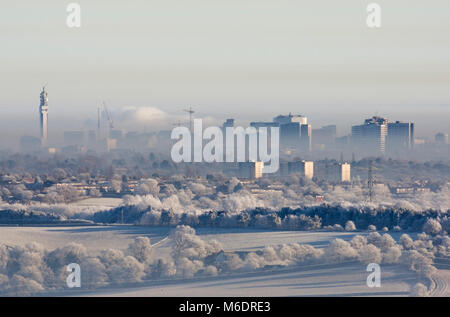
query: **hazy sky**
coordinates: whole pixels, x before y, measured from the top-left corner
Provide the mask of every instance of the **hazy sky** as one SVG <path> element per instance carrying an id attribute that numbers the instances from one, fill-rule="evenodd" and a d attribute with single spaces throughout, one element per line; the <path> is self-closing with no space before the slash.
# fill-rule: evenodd
<path id="1" fill-rule="evenodd" d="M 3 136 L 31 129 L 38 132 L 38 113 L 39 93 L 43 83 L 48 82 L 50 133 L 63 129 L 81 129 L 88 119 L 95 123 L 97 106 L 105 99 L 117 116 L 123 107 L 155 107 L 169 115 L 184 116 L 180 110 L 192 104 L 199 115 L 221 120 L 227 117 L 241 118 L 242 125 L 251 120 L 269 120 L 277 114 L 292 112 L 307 115 L 314 127 L 336 122 L 342 135 L 350 130 L 350 125 L 360 123 L 365 118 L 376 113 L 394 120 L 415 121 L 418 134 L 430 135 L 441 130 L 449 133 L 450 104 L 450 2 L 446 0 L 412 0 L 378 1 L 382 8 L 382 28 L 370 30 L 366 25 L 366 5 L 372 1 L 352 0 L 339 1 L 261 0 L 204 0 L 114 1 L 81 0 L 82 26 L 78 30 L 66 27 L 66 5 L 73 1 L 50 0 L 1 0 L 0 21 L 0 131 Z"/>

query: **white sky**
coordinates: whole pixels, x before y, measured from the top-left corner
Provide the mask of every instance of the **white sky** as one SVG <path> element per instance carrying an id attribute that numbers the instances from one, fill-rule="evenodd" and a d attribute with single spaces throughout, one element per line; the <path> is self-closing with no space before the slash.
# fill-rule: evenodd
<path id="1" fill-rule="evenodd" d="M 263 0 L 195 0 L 121 1 L 79 0 L 82 10 L 82 28 L 70 30 L 66 25 L 66 5 L 72 1 L 48 0 L 1 0 L 0 21 L 0 132 L 21 133 L 26 130 L 38 128 L 37 111 L 41 86 L 48 81 L 50 126 L 54 129 L 81 128 L 83 122 L 90 118 L 95 121 L 96 109 L 101 100 L 106 100 L 111 108 L 152 106 L 178 116 L 186 105 L 193 105 L 199 115 L 221 119 L 233 117 L 243 124 L 251 120 L 269 120 L 277 114 L 290 112 L 305 114 L 316 128 L 324 124 L 337 123 L 342 133 L 348 132 L 351 126 L 376 113 L 394 120 L 415 121 L 418 134 L 430 135 L 441 130 L 449 133 L 450 104 L 450 2 L 446 0 L 413 0 L 377 1 L 382 7 L 382 29 L 369 29 L 366 25 L 366 5 L 372 1 L 352 0 L 339 1 Z"/>

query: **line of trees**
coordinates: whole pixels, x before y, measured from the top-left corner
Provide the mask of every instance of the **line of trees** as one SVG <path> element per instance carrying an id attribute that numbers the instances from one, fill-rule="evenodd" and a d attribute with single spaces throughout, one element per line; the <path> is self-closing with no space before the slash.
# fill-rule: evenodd
<path id="1" fill-rule="evenodd" d="M 294 209 L 290 208 L 283 208 L 278 211 L 273 211 L 262 208 L 257 208 L 236 213 L 224 211 L 210 211 L 197 215 L 193 213 L 177 213 L 169 210 L 157 211 L 149 207 L 143 211 L 132 205 L 121 206 L 112 210 L 97 212 L 90 219 L 98 223 L 118 223 L 122 222 L 152 226 L 167 226 L 188 225 L 194 227 L 252 228 L 278 229 L 289 230 L 316 230 L 321 228 L 350 231 L 355 230 L 400 230 L 417 232 L 423 231 L 426 226 L 428 232 L 433 233 L 444 231 L 450 231 L 450 218 L 447 213 L 434 210 L 429 210 L 419 213 L 403 209 L 390 208 L 382 210 L 369 208 L 344 207 L 336 205 L 325 205 Z M 435 227 L 426 223 L 432 219 Z"/>

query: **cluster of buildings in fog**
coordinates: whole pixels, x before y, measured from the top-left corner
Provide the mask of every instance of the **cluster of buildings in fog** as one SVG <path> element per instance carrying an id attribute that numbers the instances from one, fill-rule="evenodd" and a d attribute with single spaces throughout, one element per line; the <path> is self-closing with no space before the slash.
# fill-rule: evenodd
<path id="1" fill-rule="evenodd" d="M 279 133 L 279 168 L 268 179 L 262 178 L 264 165 L 260 158 L 250 162 L 247 152 L 243 162 L 187 163 L 176 164 L 169 159 L 170 147 L 175 141 L 171 139 L 171 131 L 160 131 L 156 133 L 123 132 L 115 127 L 105 104 L 102 115 L 99 107 L 97 129 L 86 131 L 64 131 L 64 144 L 58 145 L 49 140 L 49 105 L 47 92 L 44 86 L 40 94 L 39 114 L 40 136 L 23 136 L 20 141 L 23 152 L 55 154 L 59 152 L 68 154 L 87 153 L 110 153 L 97 156 L 77 155 L 78 161 L 65 162 L 67 156 L 52 155 L 44 157 L 44 165 L 27 162 L 36 158 L 25 154 L 17 165 L 32 167 L 22 174 L 18 173 L 12 160 L 4 160 L 0 177 L 0 199 L 9 202 L 21 201 L 26 202 L 33 200 L 50 203 L 74 202 L 82 197 L 114 196 L 119 197 L 129 194 L 145 194 L 151 185 L 147 180 L 150 176 L 160 181 L 173 175 L 182 175 L 187 178 L 208 179 L 208 175 L 223 174 L 224 179 L 232 180 L 234 176 L 249 188 L 260 183 L 277 181 L 281 184 L 292 181 L 310 186 L 320 185 L 324 188 L 311 196 L 315 199 L 323 199 L 322 191 L 330 190 L 327 186 L 337 185 L 343 188 L 370 188 L 369 192 L 378 185 L 388 184 L 390 192 L 397 197 L 410 197 L 432 191 L 436 192 L 444 185 L 448 187 L 448 164 L 440 162 L 419 163 L 409 159 L 421 146 L 424 151 L 430 150 L 415 135 L 415 124 L 411 122 L 392 121 L 376 116 L 364 120 L 361 124 L 352 126 L 350 135 L 337 137 L 336 125 L 329 125 L 318 128 L 313 127 L 306 116 L 296 114 L 278 115 L 270 121 L 254 121 L 249 124 L 252 128 L 276 128 Z M 449 150 L 448 135 L 438 132 L 431 147 Z M 222 125 L 222 129 L 235 128 L 235 120 L 229 117 Z M 378 165 L 377 178 L 372 178 L 372 161 Z M 389 160 L 390 157 L 402 156 L 408 160 Z M 263 196 L 269 191 L 255 188 Z M 191 123 L 193 113 L 189 113 Z M 47 170 L 42 170 L 41 166 L 46 166 Z M 435 178 L 439 181 L 429 182 Z"/>
<path id="2" fill-rule="evenodd" d="M 362 124 L 352 126 L 350 135 L 337 137 L 336 125 L 328 125 L 318 128 L 313 128 L 306 116 L 290 114 L 275 116 L 272 121 L 250 122 L 250 126 L 256 128 L 267 127 L 278 127 L 280 132 L 280 156 L 290 159 L 297 157 L 305 159 L 314 159 L 341 156 L 341 162 L 343 154 L 361 157 L 373 156 L 408 157 L 417 146 L 431 145 L 437 148 L 448 148 L 448 134 L 440 132 L 436 134 L 434 143 L 427 143 L 422 139 L 415 137 L 415 126 L 413 122 L 390 121 L 385 118 L 377 116 L 364 120 Z M 39 116 L 40 120 L 40 136 L 22 136 L 20 140 L 20 149 L 24 152 L 44 151 L 50 153 L 55 153 L 59 151 L 67 153 L 81 153 L 89 151 L 104 152 L 126 150 L 150 150 L 155 151 L 167 149 L 172 140 L 170 138 L 170 131 L 160 131 L 156 133 L 125 132 L 114 127 L 112 120 L 105 105 L 102 114 L 99 107 L 97 129 L 73 131 L 64 131 L 64 142 L 60 144 L 51 144 L 48 139 L 48 96 L 44 86 L 40 94 Z M 223 124 L 223 128 L 234 127 L 234 119 L 227 119 Z"/>

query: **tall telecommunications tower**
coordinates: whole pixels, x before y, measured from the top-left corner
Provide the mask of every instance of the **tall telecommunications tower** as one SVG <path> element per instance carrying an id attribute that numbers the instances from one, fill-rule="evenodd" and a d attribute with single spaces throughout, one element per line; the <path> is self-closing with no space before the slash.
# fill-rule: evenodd
<path id="1" fill-rule="evenodd" d="M 47 92 L 45 91 L 45 87 L 44 85 L 40 94 L 40 104 L 39 108 L 40 118 L 40 124 L 41 142 L 42 146 L 47 146 L 48 130 L 48 101 Z"/>

